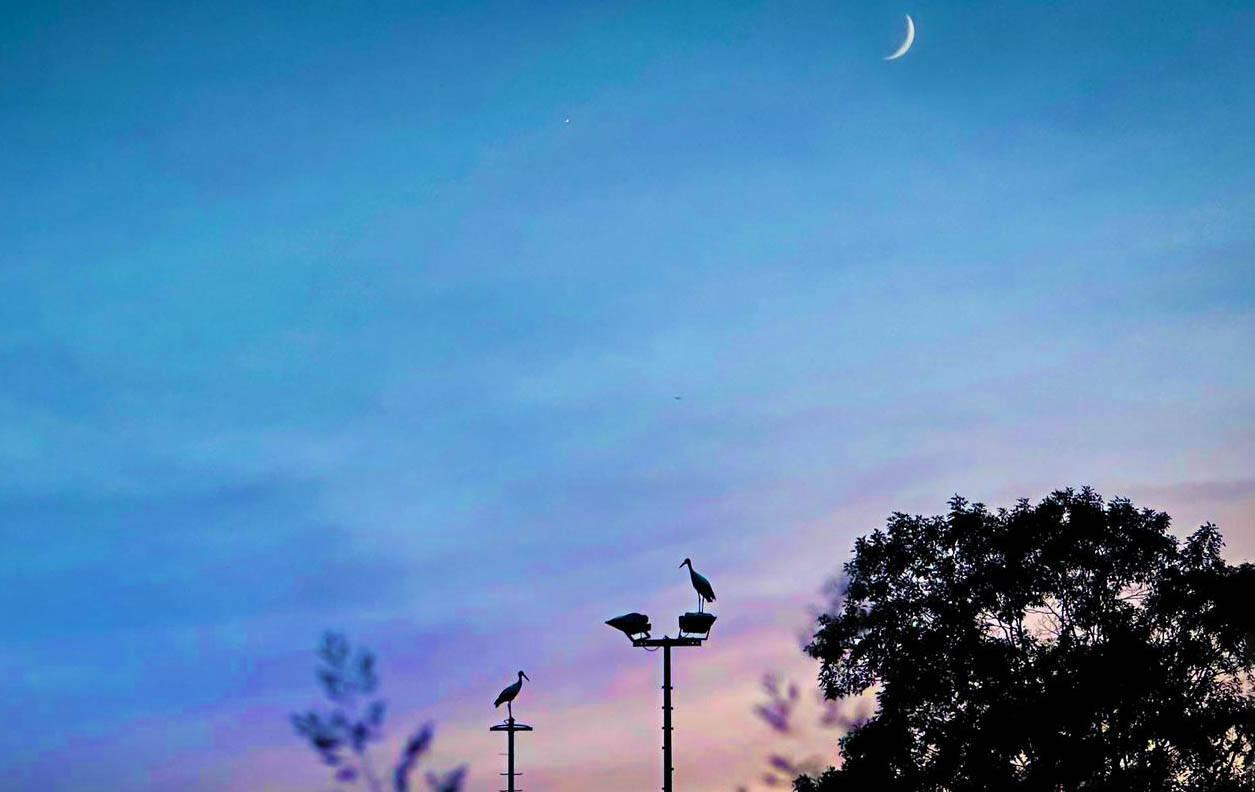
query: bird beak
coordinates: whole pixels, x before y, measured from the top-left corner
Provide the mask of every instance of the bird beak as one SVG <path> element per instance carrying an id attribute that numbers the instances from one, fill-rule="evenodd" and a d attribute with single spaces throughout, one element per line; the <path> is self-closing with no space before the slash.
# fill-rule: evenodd
<path id="1" fill-rule="evenodd" d="M 530 681 L 530 677 L 529 677 L 524 673 L 521 672 L 521 674 L 523 677 L 523 678 L 528 680 L 529 681 Z"/>

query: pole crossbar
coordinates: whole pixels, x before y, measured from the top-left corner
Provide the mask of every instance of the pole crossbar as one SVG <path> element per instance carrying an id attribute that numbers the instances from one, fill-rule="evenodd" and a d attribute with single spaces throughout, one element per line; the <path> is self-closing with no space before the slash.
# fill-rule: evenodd
<path id="1" fill-rule="evenodd" d="M 677 647 L 692 647 L 701 646 L 705 638 L 685 636 L 673 638 L 665 636 L 661 638 L 642 638 L 632 640 L 633 647 L 642 648 Z"/>

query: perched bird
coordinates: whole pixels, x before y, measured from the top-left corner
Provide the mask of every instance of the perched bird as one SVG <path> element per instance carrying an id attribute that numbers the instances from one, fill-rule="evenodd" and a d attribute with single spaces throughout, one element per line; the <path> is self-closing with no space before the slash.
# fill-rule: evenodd
<path id="1" fill-rule="evenodd" d="M 633 612 L 607 620 L 606 624 L 624 633 L 630 639 L 635 640 L 635 636 L 647 636 L 651 628 L 649 617 L 644 614 Z"/>
<path id="2" fill-rule="evenodd" d="M 691 583 L 699 596 L 699 607 L 698 612 L 703 612 L 703 606 L 705 602 L 714 602 L 716 599 L 713 588 L 708 579 L 695 571 L 692 566 L 690 559 L 686 558 L 680 566 L 681 568 L 687 565 L 690 572 Z"/>
<path id="3" fill-rule="evenodd" d="M 518 673 L 518 679 L 512 684 L 503 689 L 494 702 L 494 708 L 499 708 L 500 704 L 506 703 L 508 708 L 509 718 L 513 720 L 512 711 L 512 702 L 517 696 L 521 690 L 524 679 L 531 680 L 521 669 Z"/>

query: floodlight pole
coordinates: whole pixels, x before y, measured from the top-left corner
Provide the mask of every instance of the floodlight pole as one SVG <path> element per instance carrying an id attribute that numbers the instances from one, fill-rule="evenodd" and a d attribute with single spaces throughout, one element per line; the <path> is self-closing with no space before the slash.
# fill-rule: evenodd
<path id="1" fill-rule="evenodd" d="M 664 741 L 663 746 L 664 792 L 672 792 L 672 776 L 674 768 L 672 762 L 672 704 L 671 697 L 672 693 L 671 674 L 671 646 L 668 642 L 664 647 L 663 670 L 663 731 Z"/>
<path id="2" fill-rule="evenodd" d="M 532 727 L 515 721 L 511 715 L 503 724 L 498 724 L 490 727 L 490 731 L 507 731 L 507 772 L 501 775 L 507 776 L 507 789 L 502 792 L 522 792 L 516 789 L 515 782 L 516 776 L 522 774 L 515 771 L 515 733 L 522 731 L 533 731 Z"/>
<path id="3" fill-rule="evenodd" d="M 663 775 L 663 792 L 673 792 L 672 739 L 672 714 L 671 651 L 672 647 L 701 646 L 703 639 L 694 637 L 682 637 L 672 638 L 665 636 L 661 638 L 641 638 L 633 641 L 633 646 L 644 648 L 663 648 L 663 654 Z"/>

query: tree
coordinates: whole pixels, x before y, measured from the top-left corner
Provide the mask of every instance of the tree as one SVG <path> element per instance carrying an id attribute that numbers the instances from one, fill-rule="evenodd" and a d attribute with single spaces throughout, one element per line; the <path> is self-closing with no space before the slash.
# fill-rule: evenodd
<path id="1" fill-rule="evenodd" d="M 829 699 L 876 691 L 877 712 L 838 741 L 843 762 L 820 777 L 799 777 L 795 788 L 804 792 L 1015 792 L 1127 792 L 1224 792 L 1255 788 L 1255 566 L 1231 566 L 1221 558 L 1222 537 L 1210 523 L 1181 543 L 1169 533 L 1169 516 L 1117 499 L 1107 503 L 1089 488 L 1056 492 L 1035 506 L 1022 499 L 1013 509 L 992 511 L 955 496 L 946 515 L 927 517 L 893 514 L 884 528 L 858 540 L 845 570 L 844 596 L 820 619 L 808 652 L 821 662 L 820 685 Z"/>
<path id="2" fill-rule="evenodd" d="M 318 650 L 319 662 L 316 674 L 333 709 L 326 712 L 310 711 L 291 715 L 291 721 L 298 734 L 307 740 L 325 764 L 334 769 L 334 778 L 339 783 L 353 786 L 363 781 L 370 792 L 384 792 L 385 786 L 370 760 L 369 745 L 381 738 L 386 702 L 373 696 L 379 687 L 373 652 L 360 649 L 354 652 L 344 635 L 330 632 L 325 634 Z M 411 777 L 419 761 L 430 747 L 434 734 L 432 724 L 426 724 L 408 739 L 389 779 L 393 792 L 409 792 Z M 460 792 L 466 771 L 465 765 L 447 774 L 427 773 L 426 781 L 431 792 Z"/>

